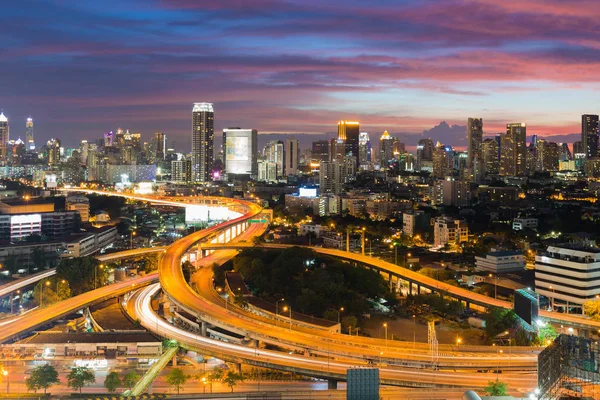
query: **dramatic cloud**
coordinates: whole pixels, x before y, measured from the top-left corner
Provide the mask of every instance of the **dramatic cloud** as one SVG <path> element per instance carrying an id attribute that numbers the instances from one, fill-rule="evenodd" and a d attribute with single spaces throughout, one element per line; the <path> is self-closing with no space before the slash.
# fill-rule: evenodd
<path id="1" fill-rule="evenodd" d="M 91 139 L 118 126 L 141 132 L 147 138 L 155 131 L 165 131 L 183 152 L 190 148 L 191 103 L 198 101 L 215 102 L 217 128 L 240 126 L 257 128 L 260 132 L 321 134 L 334 131 L 337 119 L 360 119 L 363 129 L 376 137 L 385 129 L 396 133 L 411 146 L 424 132 L 447 144 L 463 148 L 466 117 L 483 117 L 486 133 L 503 132 L 506 122 L 525 121 L 531 135 L 568 135 L 577 132 L 580 113 L 599 113 L 597 97 L 600 54 L 599 8 L 590 0 L 565 2 L 558 0 L 452 0 L 398 1 L 236 0 L 211 1 L 197 0 L 110 0 L 91 2 L 24 0 L 3 6 L 3 28 L 0 32 L 0 106 L 11 121 L 11 137 L 23 135 L 25 117 L 33 115 L 40 139 L 57 136 L 70 146 L 83 137 Z"/>

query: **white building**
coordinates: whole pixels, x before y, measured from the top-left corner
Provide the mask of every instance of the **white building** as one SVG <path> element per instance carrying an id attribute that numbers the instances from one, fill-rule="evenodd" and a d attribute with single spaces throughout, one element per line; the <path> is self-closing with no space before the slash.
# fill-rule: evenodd
<path id="1" fill-rule="evenodd" d="M 524 269 L 526 264 L 524 255 L 520 252 L 514 251 L 496 251 L 488 253 L 485 257 L 475 257 L 477 269 L 491 272 L 496 274 L 501 273 L 517 271 L 520 271 Z"/>
<path id="2" fill-rule="evenodd" d="M 308 233 L 312 233 L 314 234 L 316 238 L 318 238 L 324 234 L 328 230 L 326 226 L 319 225 L 315 224 L 300 224 L 299 229 L 299 234 L 300 236 L 304 236 L 308 234 Z"/>
<path id="3" fill-rule="evenodd" d="M 403 233 L 411 237 L 413 237 L 415 233 L 416 222 L 418 218 L 425 213 L 422 211 L 411 211 L 403 213 Z"/>
<path id="4" fill-rule="evenodd" d="M 535 263 L 535 284 L 537 293 L 550 299 L 553 308 L 564 308 L 568 309 L 574 307 L 579 308 L 586 301 L 594 299 L 600 295 L 600 247 L 570 244 L 564 244 L 555 246 L 549 246 L 545 252 L 537 253 Z"/>
<path id="5" fill-rule="evenodd" d="M 538 219 L 534 218 L 515 218 L 513 221 L 512 229 L 515 230 L 520 230 L 529 229 L 536 230 L 538 226 Z"/>
<path id="6" fill-rule="evenodd" d="M 256 178 L 258 174 L 257 151 L 257 130 L 253 129 L 229 128 L 223 130 L 223 143 L 224 163 L 225 173 L 232 178 L 236 176 L 244 176 Z"/>
<path id="7" fill-rule="evenodd" d="M 461 220 L 456 220 L 450 217 L 443 216 L 435 218 L 433 222 L 434 230 L 434 246 L 441 247 L 447 244 L 451 245 L 454 244 L 458 245 L 458 244 L 468 241 L 468 226 L 466 222 Z"/>

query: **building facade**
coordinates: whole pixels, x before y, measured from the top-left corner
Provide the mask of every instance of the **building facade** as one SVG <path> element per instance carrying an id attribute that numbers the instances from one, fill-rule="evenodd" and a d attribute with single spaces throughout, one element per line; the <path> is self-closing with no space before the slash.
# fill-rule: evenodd
<path id="1" fill-rule="evenodd" d="M 195 182 L 206 182 L 212 179 L 212 173 L 214 158 L 214 111 L 212 103 L 194 103 L 192 113 L 192 177 Z"/>

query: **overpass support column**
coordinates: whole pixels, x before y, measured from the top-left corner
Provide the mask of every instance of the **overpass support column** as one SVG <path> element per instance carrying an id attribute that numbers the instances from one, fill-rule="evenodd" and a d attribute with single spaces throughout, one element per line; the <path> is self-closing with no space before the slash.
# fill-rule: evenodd
<path id="1" fill-rule="evenodd" d="M 328 390 L 337 390 L 337 380 L 329 379 L 328 382 Z"/>
<path id="2" fill-rule="evenodd" d="M 465 301 L 465 309 L 468 310 L 470 309 L 470 303 L 469 301 Z"/>
<path id="3" fill-rule="evenodd" d="M 421 286 L 417 284 L 417 294 L 420 295 L 421 293 Z"/>
<path id="4" fill-rule="evenodd" d="M 408 280 L 407 283 L 408 281 L 409 294 L 412 295 L 413 293 L 413 285 L 412 281 Z"/>
<path id="5" fill-rule="evenodd" d="M 390 292 L 393 292 L 393 276 L 390 272 L 389 277 L 389 288 Z"/>
<path id="6" fill-rule="evenodd" d="M 207 323 L 204 321 L 200 321 L 201 335 L 205 337 L 207 336 Z"/>
<path id="7" fill-rule="evenodd" d="M 241 363 L 236 363 L 234 364 L 235 370 L 238 374 L 240 374 L 242 373 L 242 367 Z"/>
<path id="8" fill-rule="evenodd" d="M 177 354 L 175 354 L 172 359 L 172 363 L 173 367 L 176 367 L 177 365 Z"/>

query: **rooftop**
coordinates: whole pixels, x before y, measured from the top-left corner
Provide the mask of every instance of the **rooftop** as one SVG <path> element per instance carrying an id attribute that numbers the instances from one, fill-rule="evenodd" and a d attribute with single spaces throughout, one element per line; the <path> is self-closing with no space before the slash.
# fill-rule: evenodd
<path id="1" fill-rule="evenodd" d="M 502 251 L 496 251 L 488 253 L 487 254 L 487 255 L 495 257 L 500 257 L 518 255 L 522 255 L 524 254 L 520 251 L 500 250 Z"/>

